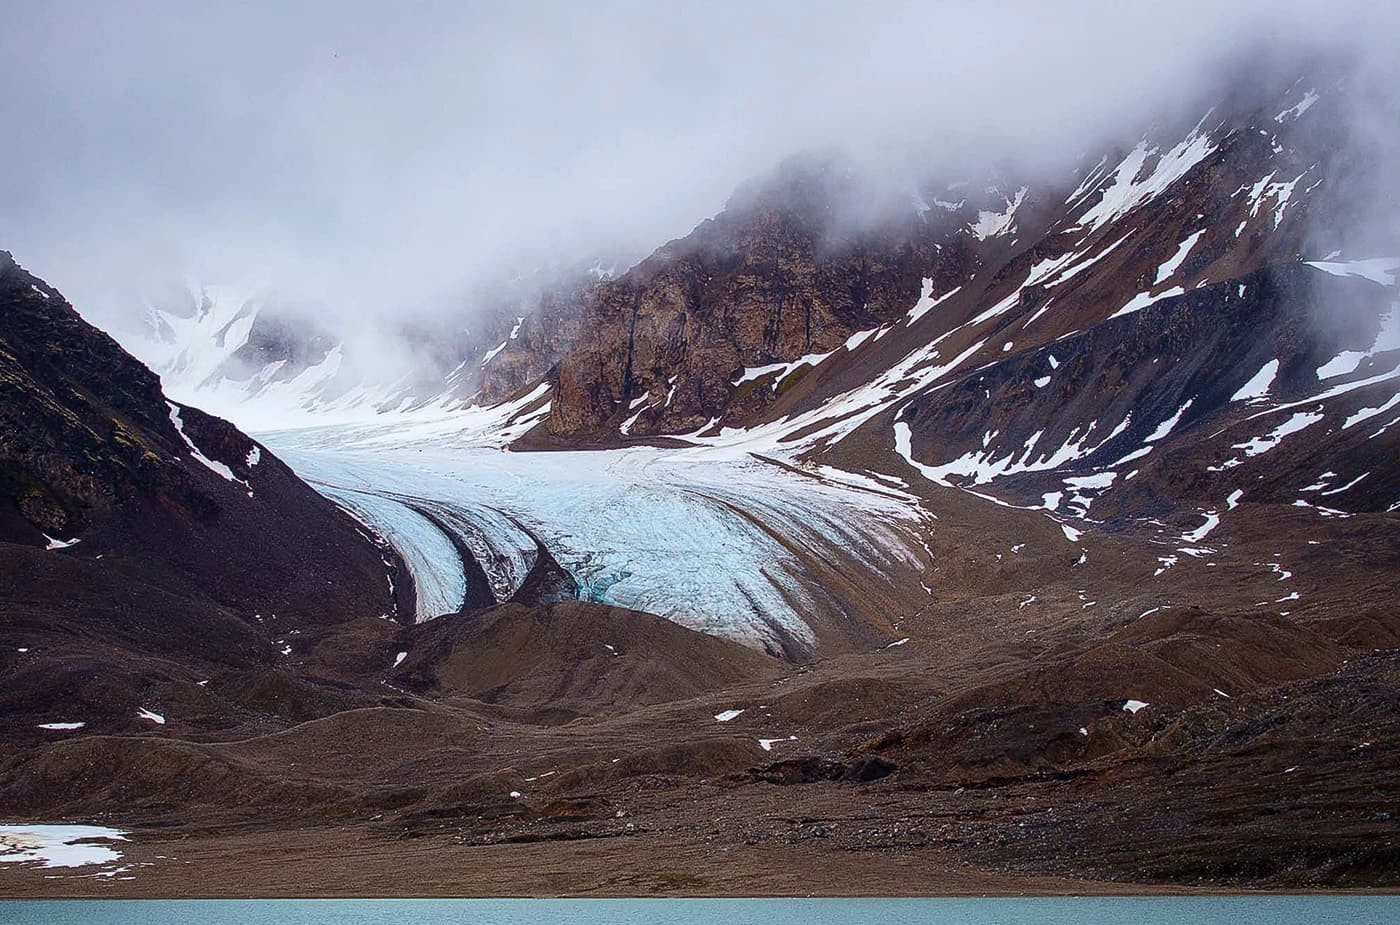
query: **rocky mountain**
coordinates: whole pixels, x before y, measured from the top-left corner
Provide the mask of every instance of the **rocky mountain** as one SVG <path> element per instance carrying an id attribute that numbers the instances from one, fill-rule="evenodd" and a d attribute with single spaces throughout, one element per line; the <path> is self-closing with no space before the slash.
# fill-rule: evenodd
<path id="1" fill-rule="evenodd" d="M 180 685 L 191 685 L 218 670 L 275 673 L 314 639 L 357 621 L 390 622 L 413 609 L 412 584 L 393 585 L 398 555 L 304 483 L 272 453 L 223 420 L 165 398 L 158 378 L 104 334 L 84 322 L 59 292 L 0 253 L 0 549 L 4 691 L 7 736 L 34 737 L 34 718 L 62 721 L 71 711 L 102 731 L 150 725 L 140 712 Z"/>
<path id="2" fill-rule="evenodd" d="M 1162 516 L 1184 506 L 1202 530 L 1242 498 L 1356 512 L 1393 510 L 1400 497 L 1394 469 L 1397 365 L 1396 272 L 1400 264 L 1361 236 L 1354 165 L 1345 161 L 1348 91 L 1344 77 L 1288 81 L 1228 98 L 1188 122 L 1154 126 L 1134 145 L 1088 158 L 1072 177 L 932 185 L 892 218 L 863 229 L 846 217 L 861 180 L 838 160 L 802 158 L 733 200 L 727 210 L 598 290 L 555 377 L 547 430 L 556 443 L 682 436 L 694 442 L 781 448 L 812 464 L 871 465 L 876 443 L 895 450 L 905 465 L 881 463 L 887 476 L 907 473 L 1076 516 Z"/>

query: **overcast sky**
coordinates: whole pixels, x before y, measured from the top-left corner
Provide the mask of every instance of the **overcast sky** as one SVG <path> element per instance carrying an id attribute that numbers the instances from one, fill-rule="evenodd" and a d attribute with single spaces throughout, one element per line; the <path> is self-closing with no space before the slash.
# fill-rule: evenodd
<path id="1" fill-rule="evenodd" d="M 945 145 L 988 156 L 1012 152 L 1049 161 L 1196 91 L 1201 74 L 1235 49 L 1288 37 L 1393 36 L 1397 17 L 1345 0 L 1325 4 L 1259 0 L 852 3 L 789 2 L 325 3 L 0 2 L 0 243 L 101 323 L 134 310 L 156 280 L 191 272 L 208 281 L 268 287 L 349 313 L 392 311 L 457 290 L 465 278 L 522 249 L 651 249 L 719 209 L 735 185 L 793 151 L 838 145 L 894 167 Z"/>

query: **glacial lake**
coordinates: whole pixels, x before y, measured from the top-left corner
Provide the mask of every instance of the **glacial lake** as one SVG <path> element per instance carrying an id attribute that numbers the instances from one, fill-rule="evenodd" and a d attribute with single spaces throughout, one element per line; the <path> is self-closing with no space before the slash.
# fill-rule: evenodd
<path id="1" fill-rule="evenodd" d="M 391 922 L 440 925 L 696 925 L 833 925 L 837 923 L 877 923 L 881 925 L 1091 925 L 1098 922 L 1131 925 L 1226 923 L 1235 925 L 1315 925 L 1320 922 L 1365 925 L 1400 922 L 1400 896 L 1341 896 L 1119 897 L 931 899 L 634 899 L 562 900 L 91 900 L 0 901 L 0 921 L 13 925 L 68 923 L 87 925 L 196 925 L 202 923 L 380 925 Z"/>

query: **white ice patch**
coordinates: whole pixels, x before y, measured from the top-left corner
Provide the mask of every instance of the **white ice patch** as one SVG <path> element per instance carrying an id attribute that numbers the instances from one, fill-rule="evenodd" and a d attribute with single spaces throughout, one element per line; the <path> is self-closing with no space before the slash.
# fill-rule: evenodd
<path id="1" fill-rule="evenodd" d="M 1206 538 L 1220 523 L 1220 516 L 1215 511 L 1207 511 L 1202 513 L 1206 521 L 1200 527 L 1183 534 L 1181 538 L 1185 541 L 1193 543 L 1198 543 Z"/>
<path id="2" fill-rule="evenodd" d="M 1264 398 L 1271 388 L 1280 367 L 1279 359 L 1273 359 L 1264 364 L 1257 373 L 1236 392 L 1231 398 L 1231 402 L 1246 400 L 1252 401 Z"/>
<path id="3" fill-rule="evenodd" d="M 1317 369 L 1316 373 L 1318 380 L 1325 380 L 1350 374 L 1356 370 L 1362 361 L 1368 357 L 1369 353 L 1358 351 L 1344 351 Z"/>
<path id="4" fill-rule="evenodd" d="M 164 716 L 153 711 L 143 708 L 138 708 L 137 714 L 138 718 L 150 721 L 163 726 L 167 722 Z"/>
<path id="5" fill-rule="evenodd" d="M 843 344 L 847 352 L 854 352 L 860 345 L 873 336 L 877 338 L 884 328 L 873 328 L 852 333 Z"/>
<path id="6" fill-rule="evenodd" d="M 1079 508 L 1078 516 L 1086 516 L 1092 500 L 1098 493 L 1111 487 L 1117 476 L 1115 471 L 1105 471 L 1085 476 L 1066 477 L 1063 482 L 1070 493 L 1066 505 Z"/>
<path id="7" fill-rule="evenodd" d="M 1277 229 L 1281 223 L 1296 187 L 1307 171 L 1290 181 L 1272 181 L 1277 172 L 1270 174 L 1248 188 L 1251 202 L 1250 217 L 1256 217 L 1266 202 L 1273 200 L 1272 228 Z"/>
<path id="8" fill-rule="evenodd" d="M 1061 446 L 1053 451 L 1037 450 L 1042 432 L 1036 432 L 1021 448 L 1014 448 L 999 458 L 995 448 L 970 451 L 957 459 L 938 465 L 929 465 L 919 462 L 912 457 L 910 428 L 906 422 L 895 421 L 895 451 L 929 480 L 948 487 L 959 487 L 949 480 L 951 476 L 963 476 L 978 484 L 985 484 L 1004 476 L 1028 472 L 1050 471 L 1090 455 L 1129 427 L 1131 413 L 1100 440 L 1092 443 L 1092 437 L 1098 430 L 1097 420 L 1071 431 Z"/>
<path id="9" fill-rule="evenodd" d="M 1023 187 L 1018 190 L 1013 199 L 1006 199 L 1006 209 L 1001 212 L 979 211 L 977 221 L 969 226 L 972 233 L 978 240 L 982 240 L 1004 234 L 1014 227 L 1015 215 L 1028 190 Z"/>
<path id="10" fill-rule="evenodd" d="M 0 825 L 0 863 L 38 862 L 42 868 L 73 867 L 111 863 L 120 859 L 121 855 L 115 848 L 96 842 L 125 841 L 127 833 L 121 830 L 101 826 L 24 824 Z"/>
<path id="11" fill-rule="evenodd" d="M 958 293 L 963 287 L 959 286 L 937 298 L 932 297 L 933 278 L 923 278 L 921 286 L 921 293 L 916 303 L 906 314 L 907 324 L 912 325 L 931 310 Z M 848 349 L 853 349 L 848 343 Z"/>
<path id="12" fill-rule="evenodd" d="M 1303 429 L 1323 419 L 1323 415 L 1319 413 L 1298 412 L 1293 415 L 1268 434 L 1233 446 L 1245 451 L 1245 457 L 1254 457 L 1274 448 L 1286 437 Z"/>
<path id="13" fill-rule="evenodd" d="M 1348 416 L 1342 425 L 1342 429 L 1346 430 L 1358 424 L 1382 414 L 1400 404 L 1400 394 L 1399 392 L 1381 405 L 1376 407 L 1363 408 Z"/>
<path id="14" fill-rule="evenodd" d="M 251 468 L 257 466 L 261 460 L 261 447 L 254 446 L 249 452 L 245 460 L 247 467 Z"/>
<path id="15" fill-rule="evenodd" d="M 167 402 L 170 411 L 169 416 L 175 428 L 189 450 L 194 459 L 227 481 L 241 485 L 246 489 L 250 487 L 246 482 L 238 478 L 226 464 L 209 458 L 203 454 L 186 433 L 184 429 L 179 406 L 172 402 Z"/>
<path id="16" fill-rule="evenodd" d="M 1192 234 L 1180 243 L 1176 252 L 1173 256 L 1159 266 L 1155 278 L 1154 285 L 1159 285 L 1173 275 L 1185 260 L 1201 237 L 1205 232 L 1205 228 Z"/>
<path id="17" fill-rule="evenodd" d="M 631 415 L 619 425 L 619 432 L 625 436 L 630 436 L 631 430 L 635 423 L 648 408 L 642 408 Z M 646 396 L 642 396 L 642 401 L 645 401 Z"/>
<path id="18" fill-rule="evenodd" d="M 68 731 L 80 729 L 85 727 L 85 722 L 77 721 L 79 722 L 55 722 L 38 724 L 37 728 L 45 730 L 60 731 Z"/>
<path id="19" fill-rule="evenodd" d="M 1160 157 L 1151 174 L 1139 181 L 1139 177 L 1148 158 L 1156 149 L 1149 149 L 1146 141 L 1140 142 L 1115 169 L 1111 182 L 1098 202 L 1085 212 L 1074 229 L 1096 230 L 1148 201 L 1168 188 L 1213 152 L 1217 145 L 1197 125 L 1190 135 Z"/>
<path id="20" fill-rule="evenodd" d="M 1149 706 L 1149 703 L 1134 699 L 1128 699 L 1121 708 L 1125 711 L 1134 714 Z"/>
<path id="21" fill-rule="evenodd" d="M 732 385 L 739 386 L 746 382 L 760 378 L 781 370 L 787 369 L 790 365 L 785 362 L 781 362 L 761 366 L 745 368 L 737 379 L 732 380 Z"/>
<path id="22" fill-rule="evenodd" d="M 787 378 L 804 367 L 817 367 L 836 351 L 828 351 L 824 353 L 807 354 L 795 360 L 745 369 L 739 377 L 731 382 L 736 387 L 746 382 L 777 373 L 771 384 L 771 389 L 775 392 Z"/>
<path id="23" fill-rule="evenodd" d="M 758 742 L 761 748 L 765 751 L 771 751 L 774 744 L 787 741 L 796 741 L 797 737 L 793 734 L 784 738 L 759 738 Z"/>
<path id="24" fill-rule="evenodd" d="M 1390 287 L 1395 285 L 1398 271 L 1400 271 L 1400 258 L 1390 257 L 1343 261 L 1304 261 L 1311 267 L 1333 275 L 1368 279 L 1383 286 Z"/>
<path id="25" fill-rule="evenodd" d="M 78 538 L 67 540 L 56 539 L 45 534 L 43 534 L 46 541 L 46 550 L 56 550 L 70 547 L 80 542 Z"/>
<path id="26" fill-rule="evenodd" d="M 1181 295 L 1186 291 L 1180 286 L 1174 286 L 1156 295 L 1152 295 L 1146 292 L 1137 294 L 1125 305 L 1108 317 L 1115 318 L 1136 312 L 1151 305 L 1160 300 Z"/>
<path id="27" fill-rule="evenodd" d="M 497 346 L 487 351 L 481 363 L 481 368 L 484 369 L 499 353 L 505 349 L 509 342 L 509 339 L 503 341 Z"/>
<path id="28" fill-rule="evenodd" d="M 1275 121 L 1281 123 L 1288 119 L 1296 119 L 1301 116 L 1319 100 L 1320 96 L 1315 90 L 1309 89 L 1298 103 L 1291 107 L 1282 111 L 1275 116 Z"/>
<path id="29" fill-rule="evenodd" d="M 721 712 L 714 715 L 714 719 L 719 722 L 729 722 L 745 712 L 745 709 L 730 709 Z"/>
<path id="30" fill-rule="evenodd" d="M 1194 399 L 1188 399 L 1170 418 L 1163 422 L 1149 435 L 1145 438 L 1145 442 L 1150 443 L 1158 441 L 1169 435 L 1179 422 L 1184 414 L 1192 405 Z"/>
<path id="31" fill-rule="evenodd" d="M 406 658 L 408 653 L 405 651 L 401 651 L 397 653 L 393 663 L 393 668 L 397 668 Z"/>

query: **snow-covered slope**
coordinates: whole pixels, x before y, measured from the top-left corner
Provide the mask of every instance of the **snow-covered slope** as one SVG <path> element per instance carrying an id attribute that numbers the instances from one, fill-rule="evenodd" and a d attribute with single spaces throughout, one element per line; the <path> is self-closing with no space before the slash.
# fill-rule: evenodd
<path id="1" fill-rule="evenodd" d="M 186 281 L 181 293 L 147 306 L 140 329 L 117 334 L 123 346 L 158 373 L 170 394 L 257 429 L 373 422 L 392 414 L 410 413 L 417 419 L 432 419 L 446 412 L 478 409 L 534 393 L 540 378 L 570 346 L 583 293 L 611 278 L 611 271 L 594 261 L 472 290 L 457 309 L 440 309 L 425 318 L 373 315 L 363 322 L 320 307 L 282 301 L 275 293 Z"/>

